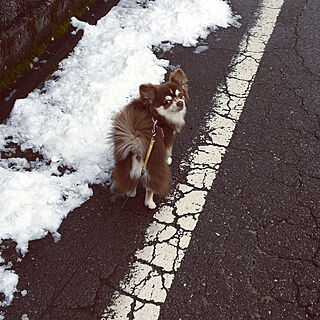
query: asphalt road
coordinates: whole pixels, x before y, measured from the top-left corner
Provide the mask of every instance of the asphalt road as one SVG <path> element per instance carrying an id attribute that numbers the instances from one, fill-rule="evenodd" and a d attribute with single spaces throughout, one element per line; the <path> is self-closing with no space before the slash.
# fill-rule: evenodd
<path id="1" fill-rule="evenodd" d="M 165 303 L 161 307 L 160 320 L 219 319 L 287 319 L 320 319 L 320 255 L 319 250 L 320 228 L 320 110 L 320 71 L 320 20 L 317 0 L 285 0 L 272 36 L 267 46 L 242 114 L 213 185 L 181 266 L 176 274 Z M 31 242 L 29 253 L 14 267 L 20 278 L 18 289 L 29 291 L 24 298 L 19 293 L 6 311 L 6 319 L 13 320 L 21 319 L 22 314 L 27 314 L 30 320 L 98 319 L 126 274 L 135 251 L 143 246 L 145 230 L 153 219 L 152 213 L 143 207 L 143 192 L 139 193 L 137 198 L 129 201 L 124 209 L 120 210 L 121 201 L 112 202 L 110 192 L 101 186 L 93 186 L 94 196 L 67 217 L 59 230 L 63 238 L 56 244 L 50 235 L 41 240 Z M 242 27 L 220 30 L 205 41 L 211 49 L 196 55 L 193 48 L 175 47 L 171 53 L 164 56 L 174 65 L 180 65 L 189 77 L 191 101 L 188 106 L 187 125 L 177 138 L 172 167 L 175 185 L 185 179 L 187 172 L 179 165 L 198 145 L 193 142 L 205 134 L 204 120 L 209 113 L 214 112 L 212 98 L 218 86 L 227 76 L 231 59 L 237 52 L 240 40 L 255 21 L 259 3 L 254 0 L 232 0 L 233 10 L 242 16 Z M 157 198 L 158 203 L 166 200 Z"/>

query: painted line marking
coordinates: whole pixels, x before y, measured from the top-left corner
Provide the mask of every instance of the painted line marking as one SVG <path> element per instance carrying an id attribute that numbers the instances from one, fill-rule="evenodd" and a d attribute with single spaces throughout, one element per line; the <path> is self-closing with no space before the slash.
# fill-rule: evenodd
<path id="1" fill-rule="evenodd" d="M 101 320 L 116 319 L 155 320 L 159 318 L 161 305 L 164 303 L 176 273 L 180 266 L 191 239 L 192 233 L 205 204 L 207 195 L 210 190 L 238 120 L 241 114 L 256 74 L 267 43 L 273 31 L 284 0 L 263 0 L 256 23 L 243 38 L 240 44 L 240 52 L 231 62 L 232 70 L 227 77 L 226 82 L 218 88 L 218 92 L 214 97 L 214 113 L 206 124 L 206 128 L 210 138 L 206 141 L 207 145 L 200 146 L 191 157 L 182 163 L 182 167 L 190 169 L 187 178 L 187 184 L 179 184 L 174 192 L 167 198 L 176 204 L 172 207 L 166 205 L 162 206 L 154 215 L 154 221 L 147 229 L 145 239 L 145 247 L 135 253 L 135 260 L 132 264 L 130 272 L 119 285 L 119 290 L 114 293 L 111 306 L 107 306 L 100 318 Z"/>

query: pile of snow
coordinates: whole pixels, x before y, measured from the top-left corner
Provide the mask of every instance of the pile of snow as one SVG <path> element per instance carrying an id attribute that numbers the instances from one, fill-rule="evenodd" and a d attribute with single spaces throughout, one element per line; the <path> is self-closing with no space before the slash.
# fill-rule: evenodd
<path id="1" fill-rule="evenodd" d="M 42 156 L 30 162 L 23 158 L 0 158 L 0 239 L 12 239 L 17 242 L 17 249 L 23 254 L 27 253 L 29 240 L 42 238 L 49 232 L 59 239 L 58 229 L 62 221 L 70 211 L 79 206 L 91 196 L 92 191 L 87 184 L 104 183 L 109 179 L 113 163 L 111 145 L 106 139 L 113 114 L 137 95 L 139 85 L 146 82 L 157 83 L 163 82 L 170 61 L 157 59 L 152 49 L 177 43 L 187 46 L 196 46 L 199 37 L 204 38 L 218 27 L 226 27 L 237 24 L 237 18 L 233 16 L 228 4 L 221 0 L 184 0 L 176 1 L 168 0 L 144 1 L 122 0 L 111 11 L 94 26 L 72 19 L 72 24 L 79 29 L 84 29 L 83 38 L 70 56 L 59 64 L 59 68 L 52 79 L 46 82 L 43 89 L 33 91 L 27 98 L 16 101 L 14 108 L 6 125 L 0 125 L 0 149 L 7 154 L 15 143 L 23 150 L 30 149 Z M 0 292 L 4 293 L 5 299 L 0 305 L 7 305 L 11 302 L 19 277 L 10 270 L 10 265 L 5 265 L 0 268 Z M 62 174 L 58 169 L 62 167 L 69 169 Z"/>

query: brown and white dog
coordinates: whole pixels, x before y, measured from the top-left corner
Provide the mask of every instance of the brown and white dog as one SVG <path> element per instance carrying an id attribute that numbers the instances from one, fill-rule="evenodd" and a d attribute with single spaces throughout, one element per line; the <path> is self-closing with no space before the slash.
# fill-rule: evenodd
<path id="1" fill-rule="evenodd" d="M 175 133 L 180 131 L 185 123 L 186 103 L 189 98 L 188 94 L 187 79 L 185 73 L 179 68 L 170 74 L 169 81 L 160 85 L 142 84 L 139 89 L 140 97 L 134 100 L 120 111 L 113 119 L 113 126 L 111 135 L 114 145 L 114 152 L 115 166 L 112 174 L 113 188 L 117 191 L 131 197 L 135 196 L 137 187 L 146 155 L 154 129 L 156 134 L 155 140 L 146 169 L 140 180 L 142 185 L 146 189 L 145 204 L 149 209 L 154 209 L 156 205 L 153 200 L 153 194 L 165 195 L 169 192 L 172 181 L 172 177 L 170 168 L 173 142 Z"/>

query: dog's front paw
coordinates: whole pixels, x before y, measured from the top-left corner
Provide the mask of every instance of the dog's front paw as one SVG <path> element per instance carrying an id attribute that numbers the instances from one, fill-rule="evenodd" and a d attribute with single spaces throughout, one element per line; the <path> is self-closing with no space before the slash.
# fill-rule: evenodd
<path id="1" fill-rule="evenodd" d="M 145 206 L 149 208 L 150 209 L 155 209 L 156 207 L 156 205 L 154 201 L 145 201 Z"/>
<path id="2" fill-rule="evenodd" d="M 172 158 L 170 156 L 166 159 L 168 160 L 166 161 L 168 165 L 171 165 L 172 161 Z"/>

